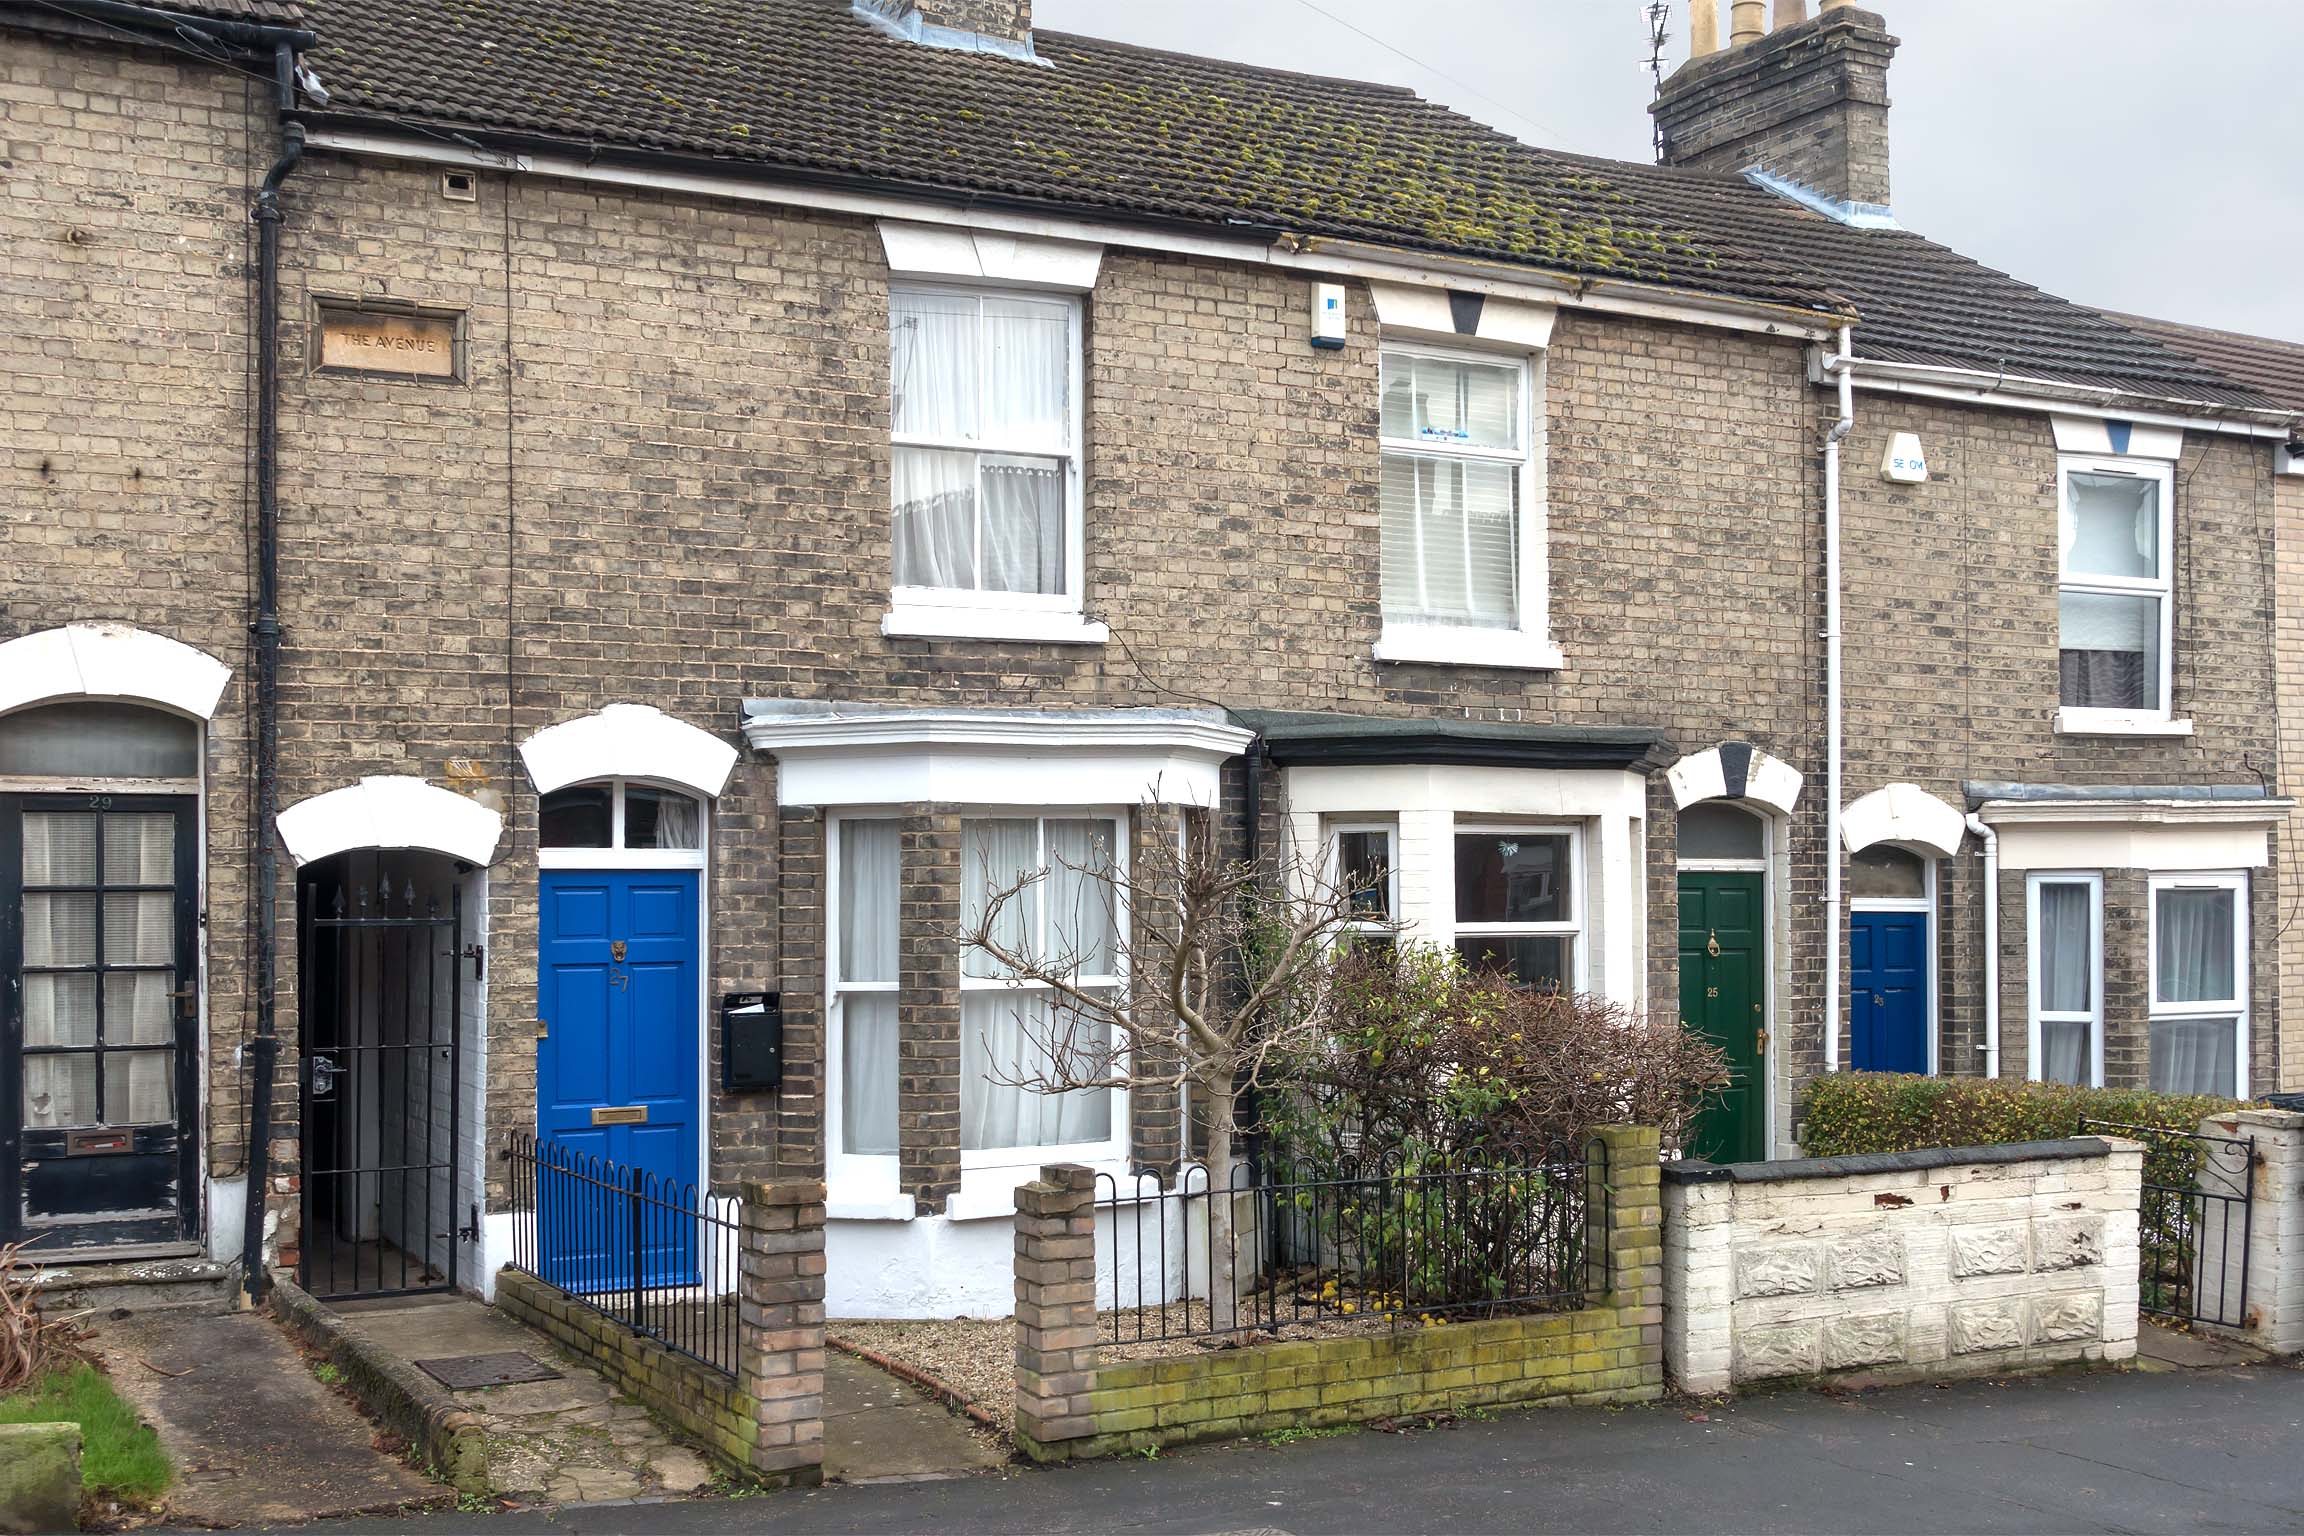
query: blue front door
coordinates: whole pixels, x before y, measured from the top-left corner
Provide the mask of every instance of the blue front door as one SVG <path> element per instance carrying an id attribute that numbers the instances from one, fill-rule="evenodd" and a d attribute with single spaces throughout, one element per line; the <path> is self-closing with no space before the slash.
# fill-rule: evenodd
<path id="1" fill-rule="evenodd" d="M 614 1290 L 628 1287 L 637 1252 L 648 1284 L 693 1283 L 694 1235 L 671 1211 L 696 1206 L 699 1148 L 699 1002 L 698 875 L 692 871 L 546 872 L 541 875 L 538 984 L 543 1036 L 537 1047 L 538 1139 L 567 1153 L 575 1167 L 539 1190 L 539 1234 L 546 1279 L 572 1290 Z M 641 1176 L 639 1193 L 629 1192 L 634 1172 Z"/>
<path id="2" fill-rule="evenodd" d="M 1928 1069 L 1928 913 L 1909 911 L 1855 911 L 1850 918 L 1850 1026 L 1852 1066 L 1857 1070 L 1924 1074 Z"/>

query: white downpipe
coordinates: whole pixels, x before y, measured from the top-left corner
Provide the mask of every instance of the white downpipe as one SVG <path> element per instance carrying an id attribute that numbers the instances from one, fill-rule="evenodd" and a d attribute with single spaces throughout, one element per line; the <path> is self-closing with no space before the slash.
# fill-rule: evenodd
<path id="1" fill-rule="evenodd" d="M 1844 325 L 1839 330 L 1839 350 L 1831 365 L 1838 384 L 1839 414 L 1824 443 L 1825 501 L 1825 659 L 1827 694 L 1825 886 L 1824 1070 L 1839 1071 L 1840 969 L 1842 950 L 1842 689 L 1841 490 L 1842 442 L 1853 429 L 1852 330 Z"/>
<path id="2" fill-rule="evenodd" d="M 1967 828 L 1982 842 L 1984 894 L 1984 1074 L 1987 1079 L 1999 1078 L 2000 1060 L 1999 903 L 1997 833 L 1973 812 L 1966 819 Z"/>

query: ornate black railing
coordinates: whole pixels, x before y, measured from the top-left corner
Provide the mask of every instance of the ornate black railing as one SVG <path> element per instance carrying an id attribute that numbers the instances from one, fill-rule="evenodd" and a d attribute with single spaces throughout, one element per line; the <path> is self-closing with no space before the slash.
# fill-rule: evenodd
<path id="1" fill-rule="evenodd" d="M 512 1210 L 518 1214 L 512 1265 L 620 1324 L 730 1377 L 737 1375 L 738 1319 L 733 1287 L 741 1236 L 740 1202 L 516 1132 L 506 1148 Z"/>
<path id="2" fill-rule="evenodd" d="M 1169 1180 L 1149 1171 L 1125 1180 L 1098 1175 L 1099 1337 L 1116 1344 L 1258 1333 L 1411 1328 L 1472 1317 L 1576 1309 L 1607 1287 L 1607 1147 L 1596 1139 L 1580 1151 L 1525 1168 L 1453 1167 L 1388 1159 L 1350 1177 L 1316 1177 L 1272 1167 L 1258 1180 L 1244 1164 L 1234 1168 L 1229 1196 L 1211 1199 L 1205 1167 L 1188 1164 Z"/>
<path id="3" fill-rule="evenodd" d="M 2215 1137 L 2187 1131 L 2085 1119 L 2078 1128 L 2085 1134 L 2101 1133 L 2140 1141 L 2146 1148 L 2139 1211 L 2140 1309 L 2147 1314 L 2190 1322 L 2245 1327 L 2255 1158 L 2253 1139 Z"/>

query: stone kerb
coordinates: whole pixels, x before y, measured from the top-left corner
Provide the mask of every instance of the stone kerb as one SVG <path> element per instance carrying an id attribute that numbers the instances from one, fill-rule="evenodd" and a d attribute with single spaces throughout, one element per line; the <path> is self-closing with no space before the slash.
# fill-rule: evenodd
<path id="1" fill-rule="evenodd" d="M 2135 1353 L 2141 1147 L 2096 1137 L 2064 1142 L 1726 1166 L 1689 1161 L 1666 1166 L 1665 1360 L 1673 1381 L 1687 1392 L 1719 1392 L 1750 1381 L 1860 1370 L 1885 1377 L 1928 1378 L 2078 1360 L 2119 1360 Z"/>
<path id="2" fill-rule="evenodd" d="M 766 1483 L 811 1485 L 821 1480 L 824 1387 L 825 1193 L 821 1181 L 746 1182 L 741 1188 L 742 1222 L 739 1262 L 739 1393 L 751 1405 L 749 1469 Z"/>
<path id="3" fill-rule="evenodd" d="M 2254 1156 L 2244 1245 L 2235 1242 L 2220 1274 L 2202 1275 L 2202 1290 L 2206 1295 L 2242 1294 L 2243 1325 L 2236 1327 L 2200 1325 L 2280 1354 L 2304 1353 L 2304 1112 L 2248 1110 L 2207 1118 L 2198 1129 L 2203 1136 L 2254 1141 Z M 2244 1291 L 2238 1255 L 2245 1251 Z M 2228 1185 L 2218 1185 L 2215 1193 L 2238 1193 Z M 2215 1177 L 2204 1167 L 2203 1187 Z"/>

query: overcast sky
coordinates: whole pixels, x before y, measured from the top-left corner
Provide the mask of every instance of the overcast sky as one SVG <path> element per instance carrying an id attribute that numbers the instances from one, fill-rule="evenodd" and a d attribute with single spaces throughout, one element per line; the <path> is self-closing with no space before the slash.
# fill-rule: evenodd
<path id="1" fill-rule="evenodd" d="M 1891 73 L 1894 207 L 1903 224 L 2047 290 L 2081 302 L 2304 341 L 2304 4 L 2296 0 L 1875 0 L 1903 47 Z M 1643 0 L 1034 0 L 1037 25 L 1307 71 L 1399 83 L 1532 142 L 1620 158 L 1649 158 L 1647 47 Z M 1673 0 L 1671 64 L 1684 60 L 1690 0 Z"/>

